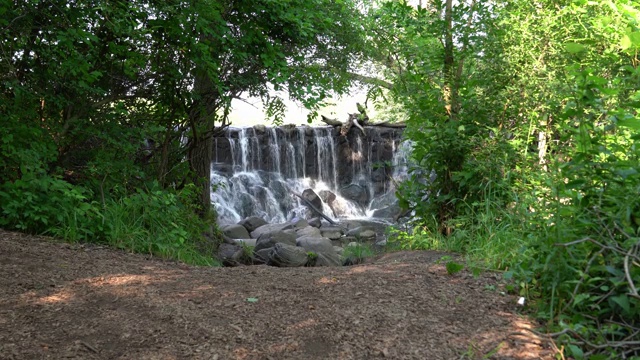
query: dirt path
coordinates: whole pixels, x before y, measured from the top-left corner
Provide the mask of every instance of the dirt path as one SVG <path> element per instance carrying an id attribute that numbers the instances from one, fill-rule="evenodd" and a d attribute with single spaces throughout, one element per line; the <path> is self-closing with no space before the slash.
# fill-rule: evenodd
<path id="1" fill-rule="evenodd" d="M 499 285 L 492 275 L 487 274 L 475 279 L 466 273 L 450 276 L 436 261 L 440 255 L 430 252 L 390 253 L 368 265 L 338 268 L 277 268 L 262 266 L 231 268 L 197 268 L 93 246 L 71 245 L 0 230 L 0 359 L 374 359 L 532 359 L 551 358 L 550 351 L 526 330 L 532 325 L 515 313 L 515 299 L 485 288 Z"/>

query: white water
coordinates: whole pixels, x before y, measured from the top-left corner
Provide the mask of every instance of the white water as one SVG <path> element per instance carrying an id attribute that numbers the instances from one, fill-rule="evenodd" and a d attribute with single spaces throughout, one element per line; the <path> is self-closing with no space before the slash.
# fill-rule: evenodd
<path id="1" fill-rule="evenodd" d="M 254 128 L 236 129 L 237 138 L 228 138 L 232 172 L 226 174 L 212 170 L 211 181 L 213 188 L 211 199 L 218 213 L 218 221 L 224 224 L 237 222 L 248 216 L 260 216 L 270 223 L 281 223 L 296 217 L 308 217 L 313 216 L 309 211 L 293 193 L 301 194 L 305 189 L 311 189 L 322 198 L 323 191 L 330 191 L 337 196 L 330 206 L 323 202 L 323 213 L 335 220 L 343 218 L 368 218 L 374 209 L 364 209 L 359 205 L 339 195 L 337 163 L 338 159 L 337 148 L 331 128 L 312 128 L 314 148 L 306 149 L 309 136 L 304 132 L 308 129 L 301 127 L 288 132 L 275 128 L 267 128 L 265 136 L 266 142 L 260 145 Z M 354 155 L 359 157 L 359 161 L 353 162 L 353 182 L 365 187 L 372 198 L 374 192 L 371 177 L 372 171 L 371 164 L 365 163 L 366 159 L 371 159 L 371 145 L 368 146 L 368 154 L 364 154 L 363 140 L 359 135 L 356 140 Z M 370 201 L 370 205 L 383 206 L 391 204 L 395 198 L 392 191 Z M 305 153 L 310 149 L 314 150 L 316 165 L 308 170 Z M 400 161 L 407 156 L 396 153 L 394 159 Z M 216 140 L 216 153 L 219 144 Z M 216 163 L 220 157 L 216 154 Z"/>

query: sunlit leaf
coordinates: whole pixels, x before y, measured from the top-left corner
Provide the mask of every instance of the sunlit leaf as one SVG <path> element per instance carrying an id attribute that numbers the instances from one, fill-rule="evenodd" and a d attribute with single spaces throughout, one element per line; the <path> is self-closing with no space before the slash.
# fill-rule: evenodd
<path id="1" fill-rule="evenodd" d="M 565 43 L 565 48 L 568 52 L 573 54 L 578 53 L 585 51 L 586 51 L 586 47 L 584 45 L 577 43 Z"/>

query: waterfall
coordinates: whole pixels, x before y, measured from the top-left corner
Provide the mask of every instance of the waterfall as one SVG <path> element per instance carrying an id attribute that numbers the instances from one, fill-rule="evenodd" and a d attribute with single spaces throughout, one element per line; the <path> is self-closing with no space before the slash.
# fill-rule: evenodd
<path id="1" fill-rule="evenodd" d="M 215 139 L 215 153 L 211 177 L 212 189 L 211 200 L 217 210 L 219 223 L 235 223 L 248 216 L 259 216 L 271 223 L 285 222 L 295 216 L 308 218 L 314 216 L 294 193 L 301 193 L 306 189 L 312 189 L 323 201 L 323 212 L 334 219 L 347 218 L 362 218 L 371 213 L 372 207 L 386 206 L 395 199 L 394 193 L 384 192 L 392 187 L 388 183 L 388 176 L 373 164 L 379 161 L 396 164 L 395 143 L 400 140 L 401 130 L 367 127 L 364 135 L 357 128 L 346 136 L 341 136 L 333 127 L 284 126 L 277 127 L 229 128 L 224 136 Z M 364 188 L 366 201 L 357 192 Z M 353 185 L 357 191 L 353 194 Z"/>
<path id="2" fill-rule="evenodd" d="M 281 172 L 280 161 L 280 147 L 278 142 L 277 129 L 276 127 L 268 129 L 270 145 L 270 152 L 269 154 L 275 165 L 275 170 L 278 174 Z"/>

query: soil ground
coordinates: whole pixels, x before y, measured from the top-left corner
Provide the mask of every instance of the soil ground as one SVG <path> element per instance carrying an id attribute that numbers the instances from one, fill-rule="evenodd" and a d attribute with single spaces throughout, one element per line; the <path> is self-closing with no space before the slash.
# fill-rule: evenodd
<path id="1" fill-rule="evenodd" d="M 450 276 L 438 261 L 442 254 L 431 252 L 408 252 L 388 253 L 364 265 L 338 268 L 278 268 L 263 266 L 228 268 L 194 267 L 92 245 L 71 244 L 0 230 L 0 359 L 417 359 L 552 359 L 548 343 L 531 332 L 533 324 L 518 313 L 515 296 L 501 295 L 499 276 L 487 273 L 475 278 L 465 271 Z"/>

